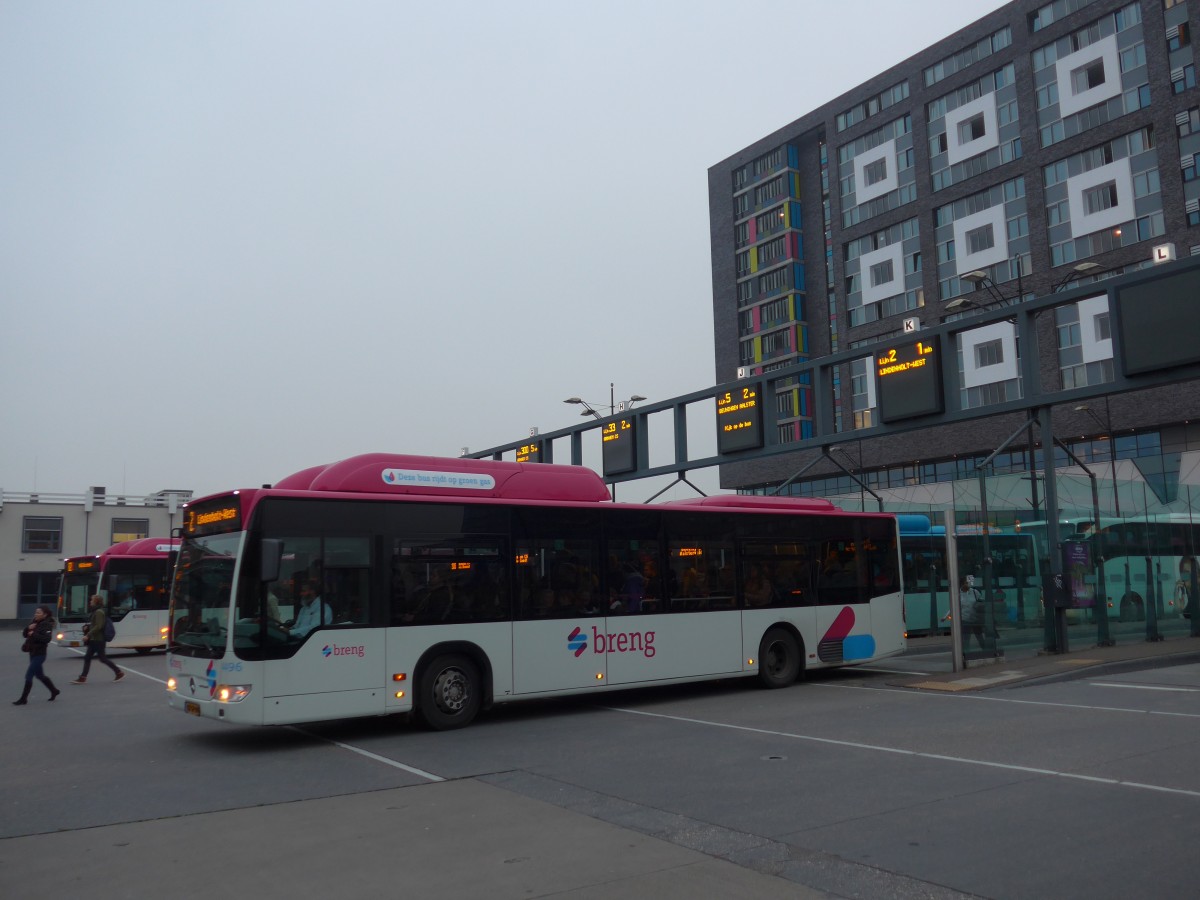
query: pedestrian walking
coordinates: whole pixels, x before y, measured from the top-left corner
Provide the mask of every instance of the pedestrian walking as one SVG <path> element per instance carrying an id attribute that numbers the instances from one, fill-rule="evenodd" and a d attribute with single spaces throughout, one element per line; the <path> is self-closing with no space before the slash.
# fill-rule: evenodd
<path id="1" fill-rule="evenodd" d="M 47 649 L 52 637 L 55 621 L 47 606 L 39 606 L 35 611 L 31 622 L 23 630 L 24 642 L 22 649 L 29 654 L 29 664 L 25 674 L 24 687 L 20 698 L 12 705 L 26 705 L 34 677 L 42 682 L 50 691 L 49 700 L 53 701 L 60 692 L 49 678 L 43 674 L 43 664 L 47 654 Z"/>
<path id="2" fill-rule="evenodd" d="M 106 631 L 108 618 L 105 610 L 103 596 L 93 595 L 90 600 L 91 616 L 89 623 L 85 628 L 86 649 L 82 673 L 72 684 L 82 684 L 86 682 L 92 659 L 97 658 L 115 673 L 115 681 L 121 680 L 126 674 L 107 658 L 106 651 L 107 636 Z"/>
<path id="3" fill-rule="evenodd" d="M 984 613 L 982 596 L 974 586 L 974 577 L 969 575 L 961 580 L 959 595 L 959 618 L 964 652 L 968 649 L 971 635 L 975 637 L 980 650 L 986 649 L 984 634 Z M 952 617 L 948 613 L 943 620 L 948 620 Z"/>

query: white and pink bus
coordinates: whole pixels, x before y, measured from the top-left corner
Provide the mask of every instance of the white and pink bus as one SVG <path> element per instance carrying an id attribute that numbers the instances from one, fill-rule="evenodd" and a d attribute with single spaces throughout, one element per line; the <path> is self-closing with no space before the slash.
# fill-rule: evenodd
<path id="1" fill-rule="evenodd" d="M 771 688 L 792 684 L 805 670 L 865 662 L 901 653 L 905 645 L 896 520 L 891 515 L 847 513 L 822 500 L 726 495 L 650 505 L 613 503 L 601 478 L 586 468 L 562 465 L 371 454 L 299 472 L 271 486 L 196 499 L 185 506 L 180 557 L 172 590 L 168 705 L 186 713 L 238 723 L 285 724 L 359 716 L 413 713 L 435 730 L 466 726 L 482 708 L 515 700 L 752 675 Z"/>
<path id="2" fill-rule="evenodd" d="M 58 596 L 58 619 L 55 639 L 58 646 L 81 647 L 84 640 L 83 627 L 90 619 L 89 598 L 97 593 L 105 598 L 105 607 L 116 628 L 116 638 L 108 644 L 110 649 L 133 649 L 141 653 L 165 648 L 167 640 L 169 586 L 180 541 L 167 538 L 143 538 L 115 544 L 99 554 L 68 558 L 64 562 Z"/>

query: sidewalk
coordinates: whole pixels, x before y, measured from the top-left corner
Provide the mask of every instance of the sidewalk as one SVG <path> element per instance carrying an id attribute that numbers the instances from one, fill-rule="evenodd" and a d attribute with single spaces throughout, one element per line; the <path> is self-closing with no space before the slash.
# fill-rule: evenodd
<path id="1" fill-rule="evenodd" d="M 907 676 L 898 673 L 888 684 L 918 690 L 959 692 L 974 691 L 1026 682 L 1063 680 L 1161 666 L 1200 663 L 1200 637 L 1174 636 L 1160 641 L 1129 640 L 1113 646 L 1073 645 L 1068 653 L 1057 654 L 1026 646 L 1005 650 L 1003 656 L 986 664 L 974 661 L 965 670 Z M 900 660 L 928 659 L 949 670 L 953 669 L 952 644 L 949 636 L 911 639 L 909 651 Z"/>

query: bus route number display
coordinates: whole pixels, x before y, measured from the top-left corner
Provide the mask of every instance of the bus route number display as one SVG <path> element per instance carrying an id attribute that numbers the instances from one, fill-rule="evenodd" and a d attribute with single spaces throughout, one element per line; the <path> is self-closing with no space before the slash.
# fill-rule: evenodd
<path id="1" fill-rule="evenodd" d="M 763 425 L 762 406 L 760 401 L 761 385 L 753 384 L 731 392 L 726 392 L 716 397 L 717 411 L 717 435 L 718 453 L 722 454 L 763 447 Z"/>
<path id="2" fill-rule="evenodd" d="M 943 413 L 944 407 L 940 353 L 931 341 L 916 341 L 909 343 L 896 345 L 877 353 L 875 358 L 880 417 L 884 424 L 922 416 Z"/>
<path id="3" fill-rule="evenodd" d="M 528 444 L 520 446 L 516 453 L 515 462 L 541 462 L 541 442 L 533 442 Z"/>
<path id="4" fill-rule="evenodd" d="M 617 418 L 606 423 L 602 429 L 602 456 L 604 475 L 615 475 L 635 471 L 637 467 L 636 444 L 636 431 L 633 418 Z"/>

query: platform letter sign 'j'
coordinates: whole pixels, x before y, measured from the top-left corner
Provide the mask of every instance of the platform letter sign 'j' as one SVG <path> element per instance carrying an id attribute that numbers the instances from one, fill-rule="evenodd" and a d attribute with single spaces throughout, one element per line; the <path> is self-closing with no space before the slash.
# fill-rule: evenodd
<path id="1" fill-rule="evenodd" d="M 604 475 L 615 475 L 635 471 L 637 467 L 635 419 L 626 417 L 610 419 L 602 428 L 602 456 Z"/>
<path id="2" fill-rule="evenodd" d="M 722 454 L 763 447 L 763 429 L 762 406 L 760 401 L 761 385 L 754 382 L 716 396 L 717 412 L 717 435 L 718 453 Z"/>
<path id="3" fill-rule="evenodd" d="M 875 357 L 880 416 L 882 423 L 890 423 L 916 417 L 941 413 L 944 409 L 940 352 L 930 339 L 895 345 L 878 352 Z"/>

